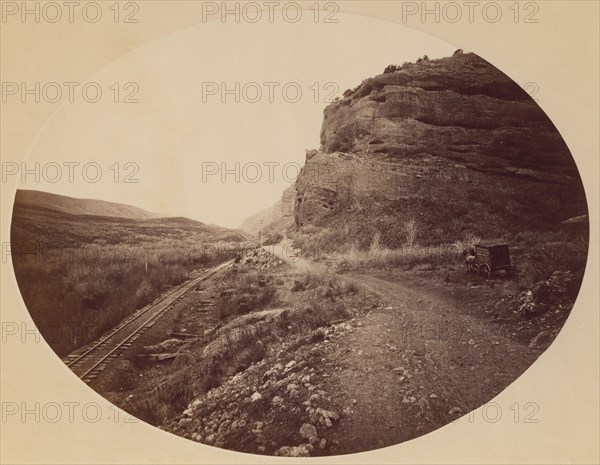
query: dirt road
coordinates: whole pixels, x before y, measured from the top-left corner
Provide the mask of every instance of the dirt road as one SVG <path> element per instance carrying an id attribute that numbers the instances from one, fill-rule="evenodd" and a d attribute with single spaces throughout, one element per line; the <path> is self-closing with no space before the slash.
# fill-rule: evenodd
<path id="1" fill-rule="evenodd" d="M 361 287 L 379 295 L 388 306 L 369 312 L 353 322 L 353 332 L 329 346 L 327 360 L 333 374 L 329 379 L 329 392 L 337 392 L 336 402 L 346 409 L 347 416 L 335 432 L 337 444 L 333 443 L 331 453 L 344 454 L 397 444 L 436 429 L 488 402 L 525 371 L 539 355 L 539 351 L 516 342 L 505 334 L 501 327 L 465 312 L 460 303 L 451 296 L 440 295 L 436 290 L 413 286 L 359 272 L 343 276 Z"/>
<path id="2" fill-rule="evenodd" d="M 534 362 L 541 352 L 515 340 L 509 329 L 491 321 L 482 309 L 473 308 L 468 295 L 454 295 L 429 284 L 427 279 L 405 279 L 391 273 L 372 271 L 340 275 L 341 279 L 353 282 L 361 289 L 378 295 L 385 304 L 355 319 L 351 323 L 353 330 L 327 346 L 324 362 L 330 375 L 324 389 L 330 392 L 345 415 L 335 430 L 329 454 L 347 454 L 400 443 L 441 427 L 488 402 L 515 380 Z M 300 269 L 308 270 L 317 266 L 308 260 L 298 259 L 294 262 Z M 270 251 L 285 259 L 285 247 L 271 246 Z"/>

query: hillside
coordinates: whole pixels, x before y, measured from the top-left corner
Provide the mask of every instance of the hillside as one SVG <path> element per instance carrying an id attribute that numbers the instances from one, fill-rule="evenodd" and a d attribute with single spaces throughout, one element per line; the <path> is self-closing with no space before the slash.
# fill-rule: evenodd
<path id="1" fill-rule="evenodd" d="M 75 215 L 89 215 L 122 218 L 141 219 L 157 218 L 161 216 L 133 206 L 100 200 L 90 199 L 81 199 L 39 191 L 31 190 L 18 190 L 15 199 L 15 204 L 23 208 L 33 208 L 41 210 L 52 210 L 57 212 Z"/>
<path id="2" fill-rule="evenodd" d="M 342 251 L 353 248 L 368 249 L 376 236 L 378 246 L 397 248 L 413 241 L 423 245 L 448 244 L 475 237 L 516 240 L 519 234 L 546 232 L 563 233 L 563 220 L 587 214 L 585 195 L 574 160 L 557 130 L 535 101 L 505 74 L 474 54 L 458 52 L 452 57 L 388 67 L 383 74 L 367 79 L 324 110 L 320 149 L 308 151 L 305 164 L 296 182 L 295 222 L 299 230 L 295 235 L 304 243 L 319 239 L 321 250 Z M 587 241 L 586 225 L 578 230 L 578 238 Z M 406 229 L 409 224 L 415 234 L 408 241 Z"/>
<path id="3" fill-rule="evenodd" d="M 272 232 L 276 229 L 281 229 L 281 223 L 289 224 L 290 223 L 282 220 L 293 218 L 295 195 L 295 188 L 293 185 L 284 190 L 281 199 L 271 206 L 245 219 L 240 226 L 239 229 L 253 235 L 258 235 L 262 226 L 267 233 Z"/>
<path id="4" fill-rule="evenodd" d="M 253 235 L 258 235 L 261 228 L 261 220 L 263 225 L 271 223 L 282 217 L 281 213 L 282 207 L 281 200 L 278 200 L 276 203 L 269 207 L 260 211 L 245 219 L 239 227 L 239 229 L 247 232 Z"/>
<path id="5" fill-rule="evenodd" d="M 92 200 L 83 200 L 32 191 L 18 191 L 13 209 L 11 229 L 11 256 L 20 291 L 31 315 L 42 334 L 57 353 L 62 356 L 94 339 L 131 313 L 147 304 L 172 287 L 188 279 L 200 270 L 230 258 L 246 240 L 239 232 L 180 217 L 170 218 L 147 217 L 149 213 L 131 206 Z M 123 216 L 103 216 L 90 213 L 101 213 Z M 60 328 L 58 337 L 51 331 Z"/>
<path id="6" fill-rule="evenodd" d="M 16 195 L 11 230 L 11 237 L 13 244 L 33 241 L 49 248 L 74 247 L 111 244 L 133 245 L 145 242 L 157 242 L 163 240 L 180 240 L 190 237 L 202 242 L 231 241 L 244 240 L 244 237 L 235 231 L 216 226 L 210 226 L 198 221 L 185 218 L 152 217 L 150 213 L 132 206 L 95 200 L 84 200 L 35 191 L 24 191 L 19 190 Z M 100 211 L 108 215 L 99 215 Z"/>

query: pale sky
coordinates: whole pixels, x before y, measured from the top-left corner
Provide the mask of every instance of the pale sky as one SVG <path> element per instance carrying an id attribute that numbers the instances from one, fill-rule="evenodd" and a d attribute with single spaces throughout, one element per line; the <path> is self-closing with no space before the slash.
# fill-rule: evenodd
<path id="1" fill-rule="evenodd" d="M 329 94 L 340 95 L 348 88 L 354 88 L 364 79 L 381 73 L 387 65 L 413 61 L 425 54 L 432 58 L 452 55 L 457 46 L 400 25 L 365 17 L 340 14 L 338 24 L 316 24 L 309 19 L 293 24 L 283 22 L 250 24 L 210 22 L 182 30 L 148 43 L 100 69 L 88 80 L 98 82 L 106 93 L 97 104 L 85 103 L 61 104 L 32 145 L 26 164 L 55 162 L 64 167 L 59 182 L 23 183 L 19 188 L 29 188 L 82 198 L 93 198 L 129 204 L 167 216 L 184 216 L 204 222 L 237 228 L 243 219 L 274 203 L 296 175 L 297 168 L 304 163 L 306 149 L 318 148 L 325 97 Z M 206 95 L 203 83 L 226 83 L 231 89 L 252 82 L 258 83 L 263 95 L 258 103 L 234 102 L 234 95 L 222 104 L 220 95 Z M 114 104 L 108 87 L 114 82 L 124 83 L 130 81 L 138 82 L 140 103 Z M 79 167 L 74 167 L 75 181 L 69 182 L 64 162 L 97 163 L 103 170 L 99 182 L 84 181 Z M 127 162 L 135 163 L 140 169 L 133 177 L 139 183 L 124 183 L 122 178 L 133 169 L 124 170 Z M 281 94 L 285 83 L 298 83 L 288 86 L 288 98 L 294 98 L 297 86 L 303 94 L 297 103 L 288 103 Z M 220 171 L 223 167 L 241 175 L 239 182 L 230 173 L 222 183 Z M 269 102 L 269 86 L 265 82 L 275 83 L 273 103 Z M 119 182 L 115 183 L 115 161 L 120 168 Z M 255 88 L 247 87 L 247 97 L 255 98 Z M 315 104 L 315 82 L 321 90 Z M 202 175 L 208 169 L 218 169 L 219 173 Z M 258 166 L 263 175 L 254 183 Z M 274 179 L 268 179 L 270 164 Z M 90 168 L 88 175 L 94 177 L 94 169 Z M 129 93 L 121 90 L 120 98 Z M 48 167 L 49 177 L 55 173 Z"/>

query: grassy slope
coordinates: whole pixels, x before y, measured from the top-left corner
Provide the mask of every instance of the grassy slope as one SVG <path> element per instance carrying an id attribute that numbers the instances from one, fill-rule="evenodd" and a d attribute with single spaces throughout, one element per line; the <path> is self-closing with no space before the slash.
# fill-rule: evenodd
<path id="1" fill-rule="evenodd" d="M 18 190 L 16 194 L 15 204 L 25 207 L 32 207 L 48 209 L 64 213 L 101 216 L 142 219 L 155 218 L 160 217 L 158 215 L 133 206 L 111 202 L 92 199 L 81 199 L 39 191 L 31 190 Z"/>
<path id="2" fill-rule="evenodd" d="M 34 321 L 53 349 L 61 356 L 95 339 L 130 313 L 152 301 L 168 288 L 183 281 L 195 270 L 209 266 L 225 259 L 244 237 L 234 232 L 182 218 L 134 219 L 70 214 L 27 203 L 19 204 L 14 207 L 11 237 L 14 270 L 23 298 Z"/>

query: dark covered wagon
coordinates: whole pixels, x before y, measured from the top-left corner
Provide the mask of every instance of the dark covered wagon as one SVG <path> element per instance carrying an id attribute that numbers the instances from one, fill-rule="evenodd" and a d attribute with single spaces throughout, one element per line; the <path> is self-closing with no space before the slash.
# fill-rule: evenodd
<path id="1" fill-rule="evenodd" d="M 511 274 L 511 262 L 508 244 L 501 242 L 480 242 L 473 245 L 472 253 L 467 257 L 466 264 L 467 270 L 476 272 L 489 278 L 503 271 L 507 276 Z"/>

